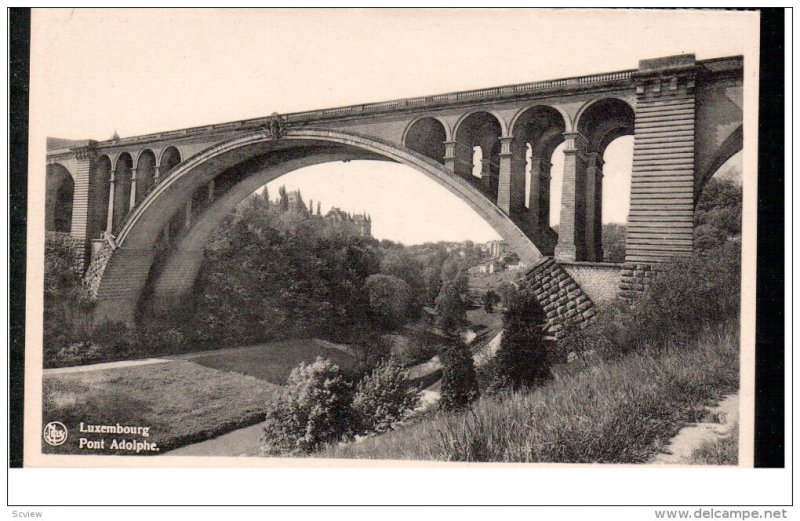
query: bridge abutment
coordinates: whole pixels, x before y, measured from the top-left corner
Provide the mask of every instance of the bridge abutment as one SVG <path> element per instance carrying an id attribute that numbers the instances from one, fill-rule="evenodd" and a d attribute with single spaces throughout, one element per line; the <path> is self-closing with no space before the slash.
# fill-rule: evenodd
<path id="1" fill-rule="evenodd" d="M 636 112 L 630 206 L 626 243 L 626 262 L 633 264 L 665 262 L 674 257 L 691 255 L 693 246 L 695 135 L 695 62 L 693 54 L 641 61 L 638 72 L 634 76 L 636 83 Z"/>

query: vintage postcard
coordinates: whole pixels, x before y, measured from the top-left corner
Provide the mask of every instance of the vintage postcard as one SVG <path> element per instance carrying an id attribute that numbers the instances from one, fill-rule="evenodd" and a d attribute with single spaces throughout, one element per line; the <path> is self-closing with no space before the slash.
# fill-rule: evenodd
<path id="1" fill-rule="evenodd" d="M 29 467 L 332 466 L 598 464 L 656 466 L 752 466 L 759 37 L 759 12 L 626 10 L 400 9 L 275 9 L 33 9 L 31 28 L 31 95 L 24 465 Z"/>

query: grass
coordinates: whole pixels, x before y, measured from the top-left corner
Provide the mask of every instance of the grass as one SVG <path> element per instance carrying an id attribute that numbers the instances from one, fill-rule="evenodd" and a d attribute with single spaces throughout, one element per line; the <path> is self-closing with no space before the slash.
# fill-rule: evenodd
<path id="1" fill-rule="evenodd" d="M 107 449 L 112 438 L 132 439 L 157 443 L 161 452 L 206 439 L 256 422 L 263 418 L 265 402 L 278 386 L 250 376 L 208 368 L 188 361 L 174 361 L 168 363 L 52 375 L 45 375 L 43 422 L 60 421 L 66 426 L 70 434 L 66 443 L 58 448 L 43 444 L 43 451 L 47 453 L 70 454 L 131 454 Z M 79 447 L 79 422 L 87 424 L 140 426 L 150 428 L 148 438 L 109 434 L 85 434 L 88 439 L 107 438 L 105 450 L 91 452 Z"/>
<path id="2" fill-rule="evenodd" d="M 732 425 L 730 434 L 713 441 L 709 441 L 705 442 L 699 447 L 692 452 L 689 463 L 699 465 L 738 465 L 738 443 L 739 439 L 738 430 L 738 424 Z"/>
<path id="3" fill-rule="evenodd" d="M 312 339 L 299 339 L 275 342 L 243 349 L 205 355 L 191 358 L 191 361 L 209 368 L 235 372 L 254 377 L 276 385 L 284 385 L 291 371 L 301 362 L 313 362 L 318 356 L 328 360 L 344 369 L 355 368 L 356 362 L 354 357 L 344 351 L 331 347 L 327 347 Z"/>
<path id="4" fill-rule="evenodd" d="M 482 398 L 466 413 L 454 414 L 439 413 L 399 430 L 357 442 L 330 447 L 316 456 L 335 458 L 406 459 L 417 460 L 591 463 L 640 463 L 648 461 L 656 452 L 656 447 L 676 434 L 682 424 L 699 420 L 706 407 L 738 388 L 738 323 L 729 323 L 716 327 L 709 327 L 699 333 L 696 342 L 690 345 L 665 347 L 631 354 L 617 361 L 603 363 L 566 378 L 557 378 L 538 390 Z"/>

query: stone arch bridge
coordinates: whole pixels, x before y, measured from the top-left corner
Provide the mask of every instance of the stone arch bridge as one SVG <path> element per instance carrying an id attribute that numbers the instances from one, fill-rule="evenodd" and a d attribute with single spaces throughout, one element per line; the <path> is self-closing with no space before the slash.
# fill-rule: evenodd
<path id="1" fill-rule="evenodd" d="M 97 302 L 96 320 L 133 321 L 158 252 L 162 252 L 155 280 L 150 281 L 155 310 L 167 310 L 191 289 L 199 269 L 206 238 L 232 208 L 258 187 L 294 169 L 325 162 L 364 159 L 392 161 L 410 166 L 449 190 L 480 214 L 529 266 L 562 266 L 591 297 L 596 269 L 611 269 L 619 287 L 619 273 L 602 262 L 601 225 L 603 152 L 610 142 L 620 136 L 634 135 L 634 153 L 625 262 L 643 267 L 691 252 L 694 203 L 701 189 L 720 165 L 742 148 L 742 57 L 696 61 L 692 54 L 640 61 L 639 69 L 281 115 L 103 141 L 48 140 L 46 183 L 46 219 L 48 236 L 71 242 Z M 551 154 L 563 141 L 565 152 L 559 234 L 549 227 Z M 555 272 L 555 285 L 564 276 Z"/>

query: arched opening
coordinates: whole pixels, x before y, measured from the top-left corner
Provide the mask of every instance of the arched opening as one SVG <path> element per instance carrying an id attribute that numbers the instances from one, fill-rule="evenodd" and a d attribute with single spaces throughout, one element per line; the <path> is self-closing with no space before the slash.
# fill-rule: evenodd
<path id="1" fill-rule="evenodd" d="M 138 158 L 136 170 L 137 187 L 136 194 L 136 204 L 138 204 L 152 187 L 154 182 L 156 159 L 155 154 L 150 150 L 143 150 Z"/>
<path id="2" fill-rule="evenodd" d="M 455 134 L 455 173 L 477 186 L 493 200 L 497 200 L 499 173 L 500 138 L 502 134 L 502 128 L 496 117 L 487 112 L 476 112 L 468 116 L 458 124 Z M 473 159 L 479 156 L 476 147 L 480 149 L 480 165 Z M 473 175 L 479 172 L 479 176 Z"/>
<path id="3" fill-rule="evenodd" d="M 68 170 L 60 164 L 49 164 L 46 170 L 46 206 L 45 210 L 46 224 L 46 230 L 51 231 L 69 233 L 71 229 L 72 211 L 74 188 L 74 182 Z"/>
<path id="4" fill-rule="evenodd" d="M 625 241 L 630 202 L 633 150 L 634 136 L 627 135 L 618 138 L 609 143 L 603 155 L 603 167 L 601 217 L 602 228 L 603 262 L 620 263 L 625 262 Z"/>
<path id="5" fill-rule="evenodd" d="M 168 146 L 162 153 L 159 167 L 160 177 L 164 177 L 176 166 L 181 162 L 181 156 L 179 151 L 173 146 Z"/>
<path id="6" fill-rule="evenodd" d="M 741 247 L 742 214 L 742 179 L 743 173 L 742 152 L 739 151 L 729 156 L 727 160 L 720 164 L 703 185 L 703 189 L 695 199 L 695 208 L 693 222 L 693 245 L 695 251 L 705 252 L 731 244 L 735 244 Z"/>
<path id="7" fill-rule="evenodd" d="M 576 177 L 576 210 L 575 229 L 577 250 L 580 260 L 601 261 L 605 259 L 603 244 L 603 201 L 614 201 L 613 205 L 618 206 L 618 199 L 624 197 L 624 193 L 613 192 L 604 186 L 605 155 L 610 144 L 619 138 L 633 134 L 635 117 L 635 113 L 629 104 L 616 98 L 607 98 L 591 103 L 578 117 L 577 131 L 586 140 L 581 142 L 581 146 L 585 143 L 585 162 L 578 171 Z M 625 160 L 617 161 L 616 156 L 619 152 L 613 147 L 615 162 L 613 172 L 613 186 L 620 185 L 630 185 L 630 177 L 632 158 L 625 165 Z"/>
<path id="8" fill-rule="evenodd" d="M 519 262 L 529 265 L 540 258 L 541 254 L 527 236 L 512 221 L 476 190 L 471 190 L 445 168 L 406 152 L 404 148 L 393 148 L 352 133 L 310 129 L 291 130 L 278 141 L 266 139 L 261 133 L 244 135 L 205 150 L 179 165 L 171 174 L 155 187 L 129 217 L 118 236 L 114 256 L 121 259 L 107 264 L 98 288 L 96 319 L 112 318 L 132 321 L 149 272 L 142 269 L 152 265 L 158 235 L 189 200 L 199 187 L 206 185 L 212 180 L 219 181 L 225 172 L 234 172 L 236 183 L 227 193 L 221 193 L 211 206 L 194 220 L 191 227 L 178 241 L 169 258 L 177 266 L 173 285 L 168 288 L 167 295 L 177 296 L 193 282 L 192 266 L 202 260 L 202 249 L 193 248 L 194 240 L 204 243 L 218 219 L 223 218 L 231 208 L 221 214 L 217 209 L 225 209 L 225 204 L 234 204 L 272 179 L 299 168 L 322 162 L 369 159 L 401 163 L 418 171 L 447 190 L 474 210 L 501 236 L 511 250 L 519 254 Z M 113 291 L 113 280 L 125 276 L 131 289 L 123 299 L 105 297 L 107 291 Z M 403 211 L 406 218 L 414 213 L 412 199 Z M 242 195 L 233 191 L 246 190 Z"/>
<path id="9" fill-rule="evenodd" d="M 404 146 L 440 163 L 444 164 L 446 133 L 444 125 L 437 119 L 428 117 L 415 121 L 409 128 L 406 133 L 404 141 Z"/>
<path id="10" fill-rule="evenodd" d="M 117 157 L 115 168 L 115 188 L 113 218 L 113 228 L 115 231 L 119 230 L 121 224 L 130 209 L 131 197 L 131 185 L 133 162 L 131 155 L 125 151 Z"/>
<path id="11" fill-rule="evenodd" d="M 550 221 L 551 208 L 558 207 L 559 201 L 553 200 L 553 153 L 564 140 L 566 125 L 564 118 L 557 110 L 549 106 L 536 106 L 527 109 L 516 118 L 512 126 L 512 135 L 514 139 L 512 155 L 518 159 L 514 163 L 525 164 L 525 220 L 532 225 L 539 239 L 536 244 L 551 253 L 557 240 L 557 235 L 552 228 L 554 223 Z"/>
<path id="12" fill-rule="evenodd" d="M 110 158 L 106 155 L 102 155 L 97 159 L 93 176 L 96 196 L 95 198 L 94 211 L 89 232 L 89 236 L 94 239 L 101 238 L 108 227 L 110 182 L 112 165 Z"/>

